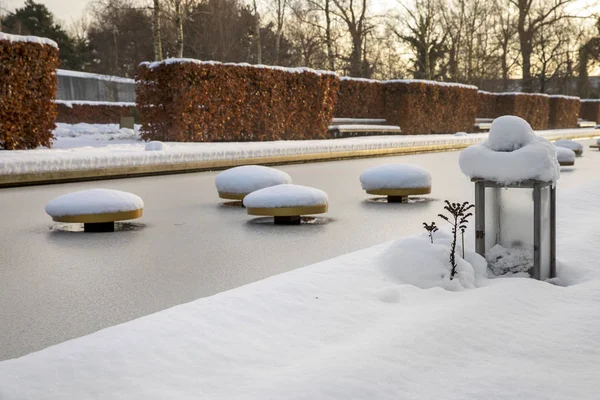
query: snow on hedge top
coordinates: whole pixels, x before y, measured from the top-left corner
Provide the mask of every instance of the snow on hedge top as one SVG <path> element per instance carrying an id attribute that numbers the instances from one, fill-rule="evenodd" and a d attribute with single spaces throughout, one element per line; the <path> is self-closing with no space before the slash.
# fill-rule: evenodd
<path id="1" fill-rule="evenodd" d="M 533 130 L 528 122 L 521 118 L 515 116 L 507 115 L 494 119 L 491 125 L 489 133 L 488 142 L 490 149 L 497 151 L 511 151 L 516 150 L 532 142 L 535 136 Z"/>
<path id="2" fill-rule="evenodd" d="M 556 147 L 556 156 L 559 163 L 562 162 L 574 162 L 575 160 L 576 155 L 574 151 L 570 149 L 562 147 Z"/>
<path id="3" fill-rule="evenodd" d="M 563 147 L 574 151 L 578 151 L 582 152 L 583 150 L 583 145 L 580 143 L 576 141 L 563 139 L 564 140 L 559 140 L 553 143 L 558 147 Z"/>
<path id="4" fill-rule="evenodd" d="M 46 38 L 34 36 L 24 36 L 4 33 L 0 32 L 0 40 L 11 42 L 22 42 L 35 43 L 43 45 L 49 45 L 58 48 L 58 46 L 56 42 L 52 40 Z"/>
<path id="5" fill-rule="evenodd" d="M 253 192 L 246 196 L 243 201 L 244 206 L 248 208 L 273 208 L 296 207 L 306 207 L 323 205 L 328 204 L 328 197 L 326 193 L 318 189 L 304 186 L 291 184 L 283 184 L 281 185 L 273 186 Z"/>
<path id="6" fill-rule="evenodd" d="M 106 189 L 92 189 L 88 190 L 79 191 L 60 196 L 48 202 L 45 208 L 46 213 L 53 217 L 58 217 L 74 215 L 99 214 L 130 211 L 137 210 L 144 207 L 143 200 L 137 195 L 130 193 L 121 191 Z"/>
<path id="7" fill-rule="evenodd" d="M 139 64 L 152 69 L 156 68 L 162 65 L 167 65 L 185 63 L 191 63 L 201 65 L 221 65 L 228 66 L 247 67 L 263 69 L 270 69 L 293 73 L 314 73 L 318 75 L 338 75 L 334 71 L 316 70 L 304 67 L 288 68 L 290 67 L 273 66 L 260 64 L 238 63 L 224 63 L 217 61 L 204 61 L 188 58 L 168 58 L 164 60 L 152 62 L 143 62 Z"/>
<path id="8" fill-rule="evenodd" d="M 559 176 L 560 168 L 556 156 L 555 146 L 545 139 L 535 135 L 526 121 L 518 117 L 512 116 L 504 116 L 495 119 L 490 130 L 488 140 L 469 147 L 462 152 L 459 159 L 459 164 L 463 173 L 471 178 L 476 178 L 489 180 L 504 184 L 516 183 L 527 180 L 537 180 L 555 183 Z"/>
<path id="9" fill-rule="evenodd" d="M 291 177 L 286 173 L 278 169 L 256 165 L 248 165 L 227 169 L 216 176 L 215 183 L 218 191 L 225 193 L 244 194 L 251 193 L 257 190 L 281 184 L 288 184 L 292 182 Z"/>
<path id="10" fill-rule="evenodd" d="M 92 101 L 70 100 L 54 100 L 55 103 L 64 105 L 70 108 L 74 105 L 102 106 L 126 107 L 133 107 L 137 106 L 135 102 L 116 102 L 96 101 Z"/>
<path id="11" fill-rule="evenodd" d="M 600 99 L 582 99 L 579 101 L 584 102 L 600 102 Z"/>
<path id="12" fill-rule="evenodd" d="M 387 164 L 369 168 L 360 175 L 360 180 L 363 190 L 395 189 L 416 188 L 431 187 L 431 176 L 429 172 L 422 168 L 417 166 L 404 164 Z"/>
<path id="13" fill-rule="evenodd" d="M 399 79 L 385 80 L 383 81 L 371 79 L 345 76 L 341 76 L 339 80 L 359 81 L 357 82 L 376 83 L 388 84 L 399 83 L 404 83 L 408 84 L 413 83 L 421 83 L 425 84 L 445 86 L 460 87 L 477 90 L 478 88 L 476 86 L 457 83 L 451 82 L 447 82 L 427 80 L 415 79 Z"/>
<path id="14" fill-rule="evenodd" d="M 571 96 L 563 95 L 557 94 L 559 95 L 551 95 L 548 97 L 553 98 L 560 98 L 570 100 L 580 100 L 580 98 L 575 96 Z"/>
<path id="15" fill-rule="evenodd" d="M 541 93 L 533 93 L 515 92 L 504 92 L 500 93 L 495 93 L 493 94 L 500 95 L 514 95 L 533 96 L 537 96 L 550 97 L 549 95 Z"/>

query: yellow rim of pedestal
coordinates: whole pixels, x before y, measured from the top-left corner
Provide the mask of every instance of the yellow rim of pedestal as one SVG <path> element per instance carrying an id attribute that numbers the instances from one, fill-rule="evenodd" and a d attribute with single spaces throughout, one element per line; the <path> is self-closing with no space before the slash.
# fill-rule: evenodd
<path id="1" fill-rule="evenodd" d="M 262 208 L 247 208 L 248 215 L 271 216 L 298 216 L 316 214 L 326 213 L 328 210 L 328 203 L 323 205 L 307 206 L 298 207 Z"/>
<path id="2" fill-rule="evenodd" d="M 575 164 L 574 160 L 569 162 L 559 162 L 559 165 L 562 166 L 574 166 Z"/>
<path id="3" fill-rule="evenodd" d="M 245 196 L 249 195 L 247 194 L 249 193 L 236 193 L 222 192 L 218 191 L 218 193 L 219 197 L 223 199 L 238 200 L 243 200 Z"/>
<path id="4" fill-rule="evenodd" d="M 387 196 L 405 196 L 416 195 L 431 194 L 431 187 L 421 187 L 419 188 L 392 189 L 385 189 L 367 190 L 366 192 L 369 194 Z"/>
<path id="5" fill-rule="evenodd" d="M 138 209 L 134 210 L 108 213 L 96 214 L 91 214 L 69 215 L 57 217 L 52 217 L 53 220 L 57 222 L 78 223 L 103 223 L 140 218 L 143 212 L 143 209 Z"/>

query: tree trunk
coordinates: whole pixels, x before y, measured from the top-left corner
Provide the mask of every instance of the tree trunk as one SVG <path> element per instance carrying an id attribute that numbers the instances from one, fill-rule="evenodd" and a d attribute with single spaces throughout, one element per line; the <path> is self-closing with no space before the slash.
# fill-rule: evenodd
<path id="1" fill-rule="evenodd" d="M 153 13 L 153 40 L 155 61 L 160 61 L 163 59 L 162 48 L 161 34 L 160 23 L 160 0 L 153 0 L 154 4 Z"/>
<path id="2" fill-rule="evenodd" d="M 531 74 L 531 56 L 533 51 L 531 47 L 530 43 L 521 43 L 522 68 L 522 74 L 523 84 L 522 91 L 529 93 L 533 92 L 533 84 Z"/>
<path id="3" fill-rule="evenodd" d="M 256 0 L 253 0 L 253 5 L 255 16 L 255 29 L 257 58 L 257 64 L 262 64 L 262 44 L 260 30 L 260 17 L 257 9 L 257 5 Z"/>
<path id="4" fill-rule="evenodd" d="M 363 77 L 362 58 L 362 38 L 358 32 L 352 34 L 353 42 L 350 63 L 350 76 L 357 77 Z"/>
<path id="5" fill-rule="evenodd" d="M 275 65 L 279 65 L 280 53 L 280 45 L 284 23 L 286 2 L 288 0 L 277 0 L 277 27 L 275 41 Z"/>
<path id="6" fill-rule="evenodd" d="M 325 8 L 326 30 L 326 39 L 327 53 L 329 68 L 331 71 L 335 71 L 335 63 L 333 51 L 332 39 L 332 35 L 330 5 L 330 0 L 325 0 Z"/>
<path id="7" fill-rule="evenodd" d="M 175 3 L 175 23 L 177 27 L 177 36 L 176 40 L 177 56 L 179 58 L 183 58 L 184 44 L 183 20 L 182 16 L 181 5 L 181 0 L 177 0 Z"/>

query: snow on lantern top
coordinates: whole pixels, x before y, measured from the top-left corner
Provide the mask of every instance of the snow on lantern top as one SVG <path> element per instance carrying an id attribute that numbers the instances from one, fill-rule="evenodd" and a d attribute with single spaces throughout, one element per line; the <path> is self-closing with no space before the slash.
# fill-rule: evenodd
<path id="1" fill-rule="evenodd" d="M 459 164 L 462 172 L 469 177 L 475 179 L 482 179 L 508 185 L 530 180 L 534 180 L 555 183 L 559 177 L 560 167 L 557 160 L 555 147 L 550 142 L 543 138 L 535 135 L 528 122 L 519 117 L 507 115 L 495 119 L 492 124 L 488 139 L 481 143 L 469 147 L 462 152 L 459 159 Z"/>

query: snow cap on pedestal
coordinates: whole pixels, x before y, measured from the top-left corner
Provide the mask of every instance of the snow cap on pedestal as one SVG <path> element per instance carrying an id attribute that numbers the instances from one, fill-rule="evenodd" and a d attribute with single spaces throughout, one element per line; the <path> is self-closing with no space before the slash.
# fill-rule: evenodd
<path id="1" fill-rule="evenodd" d="M 428 171 L 418 166 L 403 164 L 386 164 L 366 169 L 360 176 L 360 180 L 363 190 L 399 189 L 426 188 L 431 187 L 431 176 Z"/>
<path id="2" fill-rule="evenodd" d="M 105 189 L 91 189 L 71 193 L 60 196 L 48 202 L 45 208 L 46 213 L 54 218 L 69 216 L 84 215 L 91 215 L 112 213 L 132 211 L 142 209 L 144 206 L 143 200 L 137 195 L 130 193 L 121 191 Z"/>
<path id="3" fill-rule="evenodd" d="M 556 147 L 556 156 L 558 161 L 560 165 L 565 164 L 574 164 L 576 155 L 574 151 L 567 148 L 561 147 Z"/>
<path id="4" fill-rule="evenodd" d="M 253 192 L 245 197 L 243 201 L 244 206 L 248 208 L 276 208 L 299 207 L 307 207 L 324 205 L 328 204 L 328 196 L 324 191 L 314 188 L 299 185 L 289 184 L 284 184 L 266 188 Z"/>
<path id="5" fill-rule="evenodd" d="M 218 174 L 215 180 L 216 187 L 219 193 L 224 194 L 233 194 L 246 195 L 260 189 L 282 184 L 288 184 L 292 182 L 291 177 L 286 173 L 277 169 L 263 166 L 253 165 L 248 165 L 228 169 Z"/>
<path id="6" fill-rule="evenodd" d="M 488 139 L 482 143 L 468 147 L 460 154 L 459 163 L 462 172 L 469 177 L 493 181 L 503 184 L 517 183 L 527 180 L 536 180 L 555 183 L 559 177 L 560 169 L 556 156 L 555 146 L 545 139 L 535 135 L 527 121 L 515 116 L 503 116 L 493 120 Z"/>
<path id="7" fill-rule="evenodd" d="M 574 151 L 577 156 L 581 155 L 583 151 L 583 145 L 580 143 L 576 141 L 563 139 L 564 140 L 559 140 L 555 142 L 554 143 L 556 147 L 559 147 L 569 149 L 573 151 Z"/>

